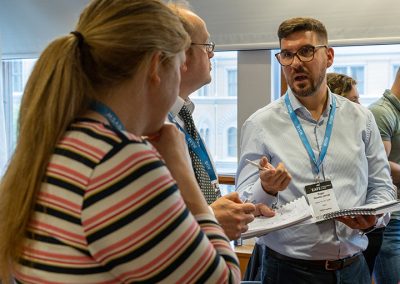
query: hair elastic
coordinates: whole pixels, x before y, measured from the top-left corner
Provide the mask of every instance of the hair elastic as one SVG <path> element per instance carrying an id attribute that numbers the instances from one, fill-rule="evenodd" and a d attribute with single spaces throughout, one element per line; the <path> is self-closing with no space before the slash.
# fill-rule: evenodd
<path id="1" fill-rule="evenodd" d="M 82 47 L 84 42 L 84 38 L 82 34 L 78 31 L 74 31 L 70 32 L 70 33 L 77 37 L 78 41 L 78 47 L 80 48 Z"/>

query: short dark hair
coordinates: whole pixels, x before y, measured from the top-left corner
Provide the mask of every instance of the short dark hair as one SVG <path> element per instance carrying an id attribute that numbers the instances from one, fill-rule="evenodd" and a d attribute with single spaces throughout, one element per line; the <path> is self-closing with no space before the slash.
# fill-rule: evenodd
<path id="1" fill-rule="evenodd" d="M 353 88 L 353 86 L 357 84 L 357 82 L 352 78 L 344 74 L 334 73 L 327 73 L 327 84 L 330 90 L 334 93 L 345 97 L 349 91 Z"/>
<path id="2" fill-rule="evenodd" d="M 320 40 L 324 41 L 324 43 L 327 43 L 328 39 L 327 31 L 324 25 L 318 20 L 311 18 L 301 17 L 292 18 L 284 21 L 280 25 L 278 29 L 278 36 L 280 43 L 283 38 L 285 38 L 294 33 L 300 31 L 312 31 L 316 32 Z"/>

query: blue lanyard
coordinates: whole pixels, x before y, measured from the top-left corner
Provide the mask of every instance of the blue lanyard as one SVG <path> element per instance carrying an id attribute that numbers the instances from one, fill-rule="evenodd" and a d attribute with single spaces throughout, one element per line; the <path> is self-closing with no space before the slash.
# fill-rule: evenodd
<path id="1" fill-rule="evenodd" d="M 102 103 L 98 101 L 95 101 L 90 104 L 90 109 L 97 112 L 106 118 L 110 125 L 116 128 L 121 131 L 122 131 L 126 130 L 123 124 L 118 117 L 109 107 Z"/>
<path id="2" fill-rule="evenodd" d="M 210 179 L 214 184 L 218 180 L 211 161 L 204 144 L 201 138 L 199 138 L 197 142 L 177 121 L 176 121 L 171 113 L 168 113 L 168 117 L 170 121 L 174 123 L 178 128 L 181 131 L 185 134 L 185 138 L 189 148 L 190 149 L 198 156 L 201 162 L 210 178 Z"/>
<path id="3" fill-rule="evenodd" d="M 330 140 L 332 132 L 333 127 L 333 123 L 336 110 L 336 101 L 334 97 L 333 98 L 328 120 L 325 132 L 325 134 L 321 150 L 318 161 L 316 159 L 314 153 L 308 140 L 306 136 L 303 128 L 295 112 L 294 111 L 290 101 L 288 93 L 286 93 L 285 98 L 285 103 L 289 113 L 291 119 L 294 125 L 303 144 L 307 151 L 309 156 L 312 160 L 315 166 L 316 173 L 318 174 L 320 170 L 320 167 L 326 155 Z"/>

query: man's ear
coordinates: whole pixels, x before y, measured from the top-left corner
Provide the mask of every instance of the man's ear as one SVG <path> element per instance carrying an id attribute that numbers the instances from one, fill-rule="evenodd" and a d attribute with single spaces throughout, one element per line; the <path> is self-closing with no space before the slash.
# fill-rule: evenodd
<path id="1" fill-rule="evenodd" d="M 152 55 L 149 70 L 149 77 L 150 81 L 156 83 L 156 84 L 160 84 L 161 80 L 160 71 L 161 73 L 161 52 L 159 51 L 157 52 L 156 52 Z"/>
<path id="2" fill-rule="evenodd" d="M 183 65 L 182 64 L 182 68 L 181 71 L 184 72 L 182 71 L 186 72 L 191 64 L 193 53 L 193 52 L 192 48 L 188 48 L 185 52 L 185 61 Z"/>
<path id="3" fill-rule="evenodd" d="M 328 56 L 327 64 L 327 68 L 328 68 L 333 64 L 334 56 L 334 49 L 330 47 L 328 47 L 327 52 L 327 58 Z"/>

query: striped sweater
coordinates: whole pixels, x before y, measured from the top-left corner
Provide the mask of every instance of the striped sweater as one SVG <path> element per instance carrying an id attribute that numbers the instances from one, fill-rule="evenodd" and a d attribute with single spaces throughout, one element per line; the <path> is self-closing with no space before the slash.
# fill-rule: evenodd
<path id="1" fill-rule="evenodd" d="M 97 122 L 85 119 L 73 123 L 57 146 L 48 166 L 45 178 L 36 201 L 35 211 L 29 224 L 27 237 L 20 263 L 16 266 L 15 277 L 19 283 L 182 283 L 236 283 L 240 281 L 240 272 L 236 256 L 232 250 L 226 237 L 212 214 L 193 216 L 186 207 L 175 182 L 157 151 L 148 143 L 126 132 L 121 132 Z"/>

